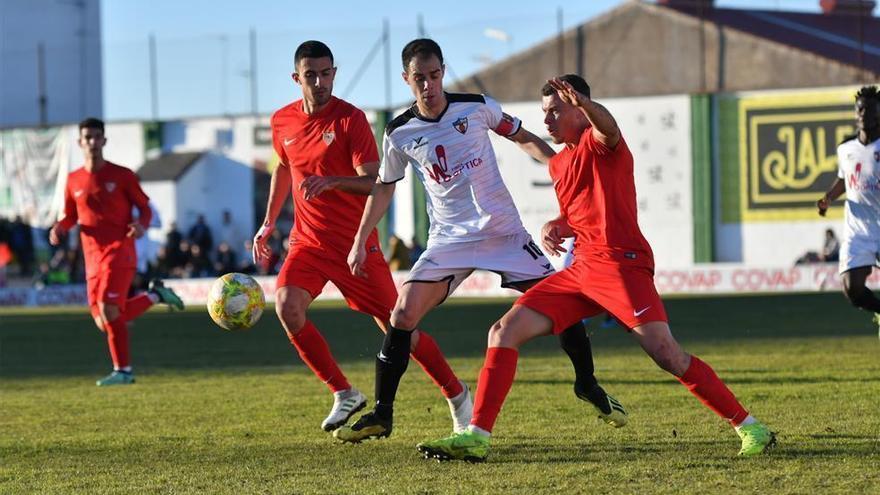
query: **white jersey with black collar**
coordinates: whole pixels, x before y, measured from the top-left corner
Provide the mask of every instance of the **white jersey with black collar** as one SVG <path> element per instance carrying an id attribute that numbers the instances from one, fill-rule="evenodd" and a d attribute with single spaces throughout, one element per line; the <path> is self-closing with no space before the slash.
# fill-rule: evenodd
<path id="1" fill-rule="evenodd" d="M 427 191 L 427 210 L 430 220 L 429 245 L 466 242 L 514 234 L 524 230 L 519 214 L 499 171 L 495 154 L 487 132 L 492 131 L 504 136 L 511 136 L 519 130 L 521 123 L 518 119 L 503 113 L 499 104 L 490 97 L 474 94 L 455 94 L 447 93 L 447 109 L 436 119 L 427 119 L 418 115 L 414 105 L 386 125 L 383 143 L 383 158 L 379 173 L 382 183 L 393 183 L 404 178 L 407 165 L 412 164 L 413 169 Z"/>

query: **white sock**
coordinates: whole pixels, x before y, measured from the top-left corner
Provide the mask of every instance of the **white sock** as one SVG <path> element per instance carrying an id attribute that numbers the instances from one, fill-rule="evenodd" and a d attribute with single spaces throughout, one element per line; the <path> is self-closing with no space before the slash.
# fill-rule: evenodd
<path id="1" fill-rule="evenodd" d="M 462 392 L 454 397 L 446 399 L 455 407 L 459 407 L 464 401 L 467 398 L 468 394 L 467 395 L 468 390 L 467 386 L 462 382 L 463 389 Z"/>
<path id="2" fill-rule="evenodd" d="M 748 415 L 746 419 L 742 421 L 739 425 L 735 427 L 737 430 L 742 427 L 756 423 L 757 423 L 757 420 L 752 415 Z"/>
<path id="3" fill-rule="evenodd" d="M 491 432 L 489 432 L 479 427 L 472 424 L 468 426 L 468 431 L 485 437 L 489 437 L 491 436 Z"/>
<path id="4" fill-rule="evenodd" d="M 114 371 L 117 371 L 127 373 L 131 373 L 132 371 L 132 367 L 130 366 L 125 366 L 127 367 L 115 368 L 114 367 Z"/>

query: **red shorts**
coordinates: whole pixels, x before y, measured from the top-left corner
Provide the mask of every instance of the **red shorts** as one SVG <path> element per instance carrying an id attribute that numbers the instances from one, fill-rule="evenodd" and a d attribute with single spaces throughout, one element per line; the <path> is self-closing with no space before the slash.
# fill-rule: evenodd
<path id="1" fill-rule="evenodd" d="M 321 251 L 315 248 L 305 247 L 292 247 L 278 275 L 276 287 L 296 286 L 308 292 L 313 298 L 317 298 L 328 281 L 332 282 L 341 292 L 350 308 L 376 317 L 388 322 L 397 298 L 397 292 L 388 266 L 379 247 L 367 245 L 367 259 L 364 269 L 368 278 L 358 277 L 352 274 L 346 260 L 330 251 Z"/>
<path id="2" fill-rule="evenodd" d="M 118 306 L 121 312 L 124 312 L 127 299 L 132 280 L 135 274 L 135 268 L 124 268 L 102 267 L 97 273 L 87 279 L 87 284 L 88 302 L 93 315 L 99 314 L 98 302 L 109 303 Z"/>
<path id="3" fill-rule="evenodd" d="M 584 318 L 594 316 L 605 310 L 630 329 L 654 321 L 667 321 L 665 309 L 653 283 L 653 272 L 650 268 L 593 263 L 576 264 L 541 281 L 515 301 L 548 317 L 553 321 L 553 333 L 557 334 Z"/>

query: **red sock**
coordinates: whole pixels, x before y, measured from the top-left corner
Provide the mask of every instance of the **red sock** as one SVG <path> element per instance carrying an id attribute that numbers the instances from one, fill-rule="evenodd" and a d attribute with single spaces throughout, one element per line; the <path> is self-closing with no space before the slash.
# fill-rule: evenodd
<path id="1" fill-rule="evenodd" d="M 130 366 L 129 355 L 129 337 L 126 320 L 120 316 L 114 320 L 105 324 L 105 330 L 109 349 L 112 361 L 115 369 L 121 369 Z"/>
<path id="2" fill-rule="evenodd" d="M 125 306 L 125 311 L 123 317 L 126 321 L 132 321 L 142 314 L 154 304 L 147 293 L 143 293 L 127 300 Z"/>
<path id="3" fill-rule="evenodd" d="M 518 351 L 515 349 L 499 347 L 487 348 L 486 358 L 478 382 L 472 424 L 486 431 L 491 432 L 504 401 L 513 383 L 518 359 Z"/>
<path id="4" fill-rule="evenodd" d="M 334 392 L 348 389 L 352 387 L 338 366 L 331 353 L 327 342 L 310 321 L 307 320 L 299 332 L 293 335 L 288 333 L 289 340 L 296 348 L 301 358 L 314 373 L 321 380 Z"/>
<path id="5" fill-rule="evenodd" d="M 415 348 L 411 353 L 412 358 L 420 365 L 433 381 L 436 385 L 440 387 L 444 397 L 451 398 L 460 394 L 463 390 L 461 383 L 452 370 L 438 346 L 433 338 L 423 331 L 419 331 L 418 341 Z"/>
<path id="6" fill-rule="evenodd" d="M 686 372 L 678 380 L 694 395 L 711 410 L 734 426 L 737 426 L 748 417 L 748 413 L 738 401 L 734 395 L 715 373 L 711 367 L 695 356 L 691 356 L 691 362 Z"/>

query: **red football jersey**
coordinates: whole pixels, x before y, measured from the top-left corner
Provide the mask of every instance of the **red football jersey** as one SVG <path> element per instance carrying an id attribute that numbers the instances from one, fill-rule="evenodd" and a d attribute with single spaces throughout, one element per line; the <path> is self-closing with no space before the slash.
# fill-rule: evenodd
<path id="1" fill-rule="evenodd" d="M 83 167 L 71 172 L 68 176 L 65 193 L 64 215 L 59 223 L 68 230 L 78 223 L 86 265 L 87 276 L 92 276 L 105 267 L 132 268 L 136 265 L 134 239 L 126 236 L 129 224 L 133 221 L 132 206 L 138 207 L 140 214 L 138 220 L 146 229 L 149 225 L 153 213 L 148 205 L 149 199 L 140 186 L 138 178 L 132 170 L 106 161 L 103 167 L 93 174 Z"/>
<path id="2" fill-rule="evenodd" d="M 356 166 L 379 161 L 375 137 L 363 111 L 336 97 L 331 97 L 331 101 L 318 114 L 308 115 L 302 111 L 302 100 L 298 100 L 278 110 L 271 119 L 273 145 L 283 165 L 290 168 L 295 213 L 294 226 L 290 233 L 290 242 L 294 244 L 329 249 L 346 257 L 359 226 L 367 196 L 332 190 L 326 191 L 309 201 L 305 200 L 299 186 L 304 179 L 310 176 L 357 176 Z M 371 233 L 368 244 L 376 245 L 376 230 Z"/>
<path id="3" fill-rule="evenodd" d="M 653 256 L 650 246 L 639 229 L 637 218 L 636 194 L 633 173 L 633 158 L 623 136 L 612 150 L 596 139 L 590 127 L 583 133 L 577 146 L 565 148 L 550 160 L 549 171 L 554 183 L 561 213 L 575 233 L 575 261 L 599 261 L 653 267 Z"/>

